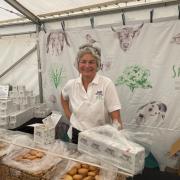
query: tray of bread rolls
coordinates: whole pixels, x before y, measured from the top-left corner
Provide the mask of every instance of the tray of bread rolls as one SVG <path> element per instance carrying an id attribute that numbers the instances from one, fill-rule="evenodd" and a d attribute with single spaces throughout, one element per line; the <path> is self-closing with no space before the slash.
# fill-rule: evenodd
<path id="1" fill-rule="evenodd" d="M 99 177 L 100 169 L 100 168 L 90 165 L 86 164 L 78 163 L 76 164 L 70 168 L 67 172 L 62 175 L 59 180 L 100 180 L 100 175 Z"/>
<path id="2" fill-rule="evenodd" d="M 46 155 L 45 153 L 37 150 L 32 149 L 28 149 L 30 150 L 27 150 L 23 152 L 22 152 L 13 158 L 13 160 L 20 162 L 24 162 L 25 163 L 29 162 L 42 160 Z"/>
<path id="3" fill-rule="evenodd" d="M 13 152 L 7 155 L 2 159 L 2 163 L 8 166 L 17 168 L 18 169 L 27 172 L 31 174 L 41 175 L 44 171 L 47 171 L 57 165 L 63 159 L 56 157 L 55 159 L 54 156 L 49 155 L 48 152 L 41 148 L 37 147 L 33 147 L 32 149 L 26 148 L 22 148 L 17 151 L 13 151 Z"/>

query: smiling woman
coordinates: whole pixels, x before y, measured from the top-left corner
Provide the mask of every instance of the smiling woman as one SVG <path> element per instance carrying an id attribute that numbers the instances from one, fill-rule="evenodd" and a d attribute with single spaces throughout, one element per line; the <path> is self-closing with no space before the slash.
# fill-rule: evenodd
<path id="1" fill-rule="evenodd" d="M 70 121 L 71 125 L 68 134 L 73 143 L 78 143 L 78 136 L 79 132 L 89 129 L 94 127 L 103 125 L 107 123 L 112 123 L 114 128 L 120 129 L 122 128 L 122 124 L 120 116 L 120 112 L 121 106 L 115 87 L 112 81 L 108 78 L 97 74 L 100 69 L 101 65 L 101 53 L 100 49 L 89 44 L 87 44 L 80 47 L 75 61 L 75 66 L 78 71 L 80 75 L 78 78 L 74 79 L 68 81 L 62 90 L 61 95 L 61 103 L 64 110 L 66 116 Z"/>

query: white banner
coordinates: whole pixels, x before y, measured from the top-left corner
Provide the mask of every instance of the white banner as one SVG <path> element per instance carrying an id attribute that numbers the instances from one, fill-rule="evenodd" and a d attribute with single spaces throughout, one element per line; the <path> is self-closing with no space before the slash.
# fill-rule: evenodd
<path id="1" fill-rule="evenodd" d="M 102 65 L 100 73 L 110 77 L 114 82 L 116 86 L 122 106 L 121 115 L 125 127 L 131 128 L 141 132 L 148 132 L 152 133 L 151 140 L 151 145 L 150 149 L 157 159 L 162 169 L 166 166 L 175 166 L 177 158 L 169 158 L 168 153 L 171 146 L 180 136 L 180 112 L 178 108 L 180 104 L 180 73 L 180 61 L 179 57 L 180 47 L 180 21 L 172 21 L 168 22 L 147 24 L 140 24 L 129 26 L 109 27 L 98 29 L 74 30 L 70 30 L 65 33 L 61 30 L 48 32 L 46 34 L 42 33 L 40 37 L 41 47 L 41 54 L 43 62 L 43 87 L 45 100 L 52 109 L 61 110 L 60 101 L 60 90 L 69 79 L 79 76 L 73 65 L 79 46 L 86 43 L 90 43 L 101 48 L 102 56 Z"/>

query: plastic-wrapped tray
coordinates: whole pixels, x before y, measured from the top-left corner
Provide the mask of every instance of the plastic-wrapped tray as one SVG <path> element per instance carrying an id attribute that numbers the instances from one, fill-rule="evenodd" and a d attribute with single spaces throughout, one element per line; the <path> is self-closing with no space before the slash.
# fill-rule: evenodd
<path id="1" fill-rule="evenodd" d="M 109 125 L 104 125 L 106 126 L 102 126 L 85 131 L 84 131 L 79 134 L 78 149 L 80 151 L 88 154 L 97 158 L 97 159 L 105 161 L 117 167 L 122 170 L 123 170 L 132 174 L 136 174 L 140 172 L 144 168 L 144 164 L 145 152 L 144 147 L 127 139 L 123 135 L 123 131 L 117 131 L 116 129 Z"/>

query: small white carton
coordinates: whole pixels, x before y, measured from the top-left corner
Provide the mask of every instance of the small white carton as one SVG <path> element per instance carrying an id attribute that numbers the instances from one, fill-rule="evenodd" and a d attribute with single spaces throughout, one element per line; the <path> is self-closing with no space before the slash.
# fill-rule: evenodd
<path id="1" fill-rule="evenodd" d="M 34 142 L 38 144 L 43 144 L 41 145 L 53 143 L 55 140 L 55 128 L 62 115 L 58 113 L 52 113 L 51 115 L 44 119 L 43 120 L 43 124 L 34 124 L 30 126 L 34 126 Z"/>

